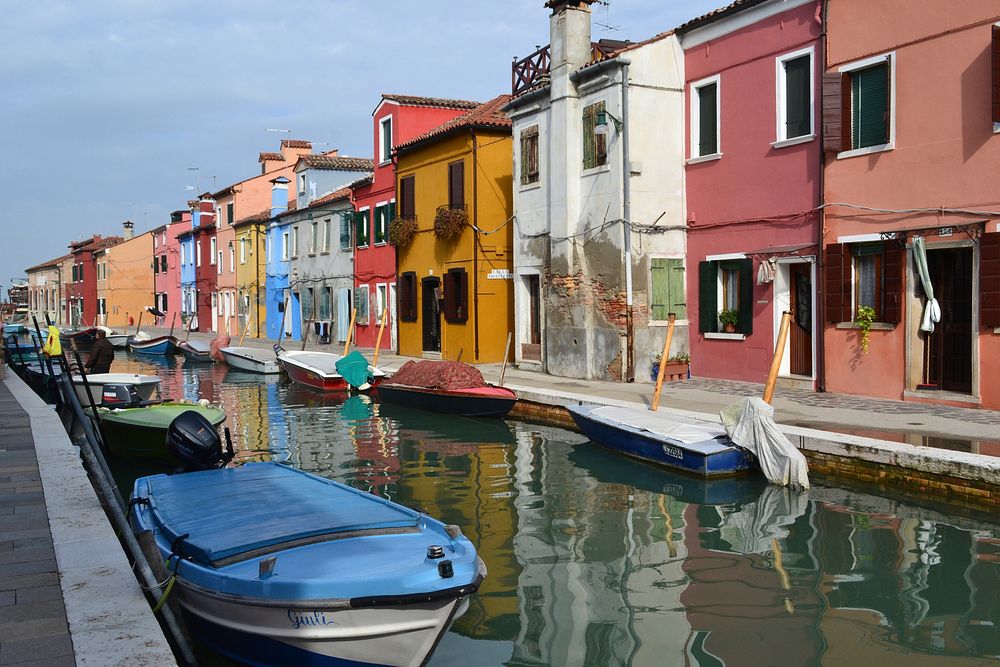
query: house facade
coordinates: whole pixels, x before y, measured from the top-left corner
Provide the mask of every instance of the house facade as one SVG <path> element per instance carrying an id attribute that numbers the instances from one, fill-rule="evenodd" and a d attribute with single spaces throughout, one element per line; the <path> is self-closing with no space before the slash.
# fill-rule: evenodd
<path id="1" fill-rule="evenodd" d="M 297 244 L 297 238 L 293 238 L 293 232 L 290 220 L 282 220 L 281 216 L 288 211 L 289 201 L 288 188 L 291 181 L 283 176 L 272 180 L 272 200 L 266 238 L 265 314 L 264 320 L 266 337 L 279 341 L 289 337 L 297 340 L 300 334 L 299 305 L 290 290 L 290 259 Z"/>
<path id="2" fill-rule="evenodd" d="M 809 389 L 815 388 L 822 331 L 816 324 L 816 299 L 821 157 L 820 140 L 821 4 L 820 0 L 766 0 L 762 2 L 738 2 L 684 24 L 678 30 L 684 51 L 687 226 L 687 312 L 690 323 L 691 372 L 700 376 L 762 382 L 768 375 L 783 312 L 793 313 L 779 373 L 789 383 Z"/>
<path id="3" fill-rule="evenodd" d="M 676 35 L 667 32 L 640 43 L 591 41 L 591 0 L 550 0 L 550 44 L 513 64 L 514 98 L 504 108 L 513 121 L 515 234 L 514 243 L 515 359 L 519 365 L 566 377 L 624 380 L 647 377 L 654 357 L 661 350 L 670 312 L 678 323 L 671 354 L 686 353 L 688 320 L 684 295 L 685 230 L 683 173 L 683 56 Z"/>
<path id="4" fill-rule="evenodd" d="M 266 232 L 270 217 L 270 208 L 237 219 L 233 226 L 236 245 L 236 259 L 237 325 L 235 332 L 241 336 L 245 334 L 260 338 L 264 335 L 266 254 Z"/>
<path id="5" fill-rule="evenodd" d="M 190 229 L 191 213 L 185 210 L 171 212 L 169 223 L 153 230 L 154 238 L 153 260 L 154 274 L 154 306 L 163 313 L 168 321 L 172 321 L 176 312 L 178 322 L 185 322 L 181 314 L 180 244 L 179 236 Z"/>
<path id="6" fill-rule="evenodd" d="M 500 109 L 511 97 L 502 95 L 414 139 L 396 146 L 399 202 L 395 212 L 397 231 L 408 229 L 406 243 L 396 238 L 399 353 L 408 356 L 463 360 L 470 364 L 502 361 L 508 333 L 514 331 L 513 270 L 511 173 L 512 153 L 509 119 Z M 374 303 L 387 304 L 388 294 L 379 292 Z"/>
<path id="7" fill-rule="evenodd" d="M 28 288 L 29 321 L 33 317 L 37 319 L 39 326 L 45 327 L 47 322 L 57 325 L 64 324 L 65 312 L 61 305 L 63 298 L 62 269 L 63 263 L 71 256 L 66 255 L 26 269 Z"/>
<path id="8" fill-rule="evenodd" d="M 195 312 L 198 325 L 195 329 L 205 332 L 216 331 L 216 317 L 218 309 L 217 276 L 217 246 L 215 212 L 215 201 L 210 193 L 204 193 L 198 200 L 198 210 L 192 213 L 192 231 L 194 250 L 195 290 Z"/>
<path id="9" fill-rule="evenodd" d="M 477 106 L 475 102 L 456 100 L 384 94 L 373 113 L 373 175 L 371 181 L 351 187 L 355 210 L 355 246 L 354 289 L 356 317 L 353 338 L 359 347 L 374 347 L 379 329 L 378 317 L 371 313 L 386 310 L 390 313 L 397 312 L 396 289 L 396 256 L 394 247 L 388 243 L 388 232 L 396 202 L 396 176 L 392 156 L 393 148 Z M 398 343 L 398 328 L 392 315 L 387 325 L 389 336 L 388 347 L 395 349 Z M 386 300 L 378 303 L 379 294 Z"/>
<path id="10" fill-rule="evenodd" d="M 64 273 L 63 280 L 66 281 L 66 323 L 71 326 L 94 326 L 97 322 L 97 277 L 94 253 L 122 242 L 122 236 L 103 237 L 96 234 L 89 238 L 74 242 L 69 245 L 72 261 L 68 278 Z"/>
<path id="11" fill-rule="evenodd" d="M 828 56 L 823 78 L 825 171 L 824 313 L 826 389 L 837 392 L 1000 409 L 1000 248 L 995 179 L 1000 159 L 1000 7 L 988 0 L 944 4 L 926 0 L 888 0 L 879 3 L 842 0 L 830 3 L 827 16 Z"/>
<path id="12" fill-rule="evenodd" d="M 124 331 L 131 317 L 137 320 L 138 314 L 154 304 L 155 285 L 152 265 L 154 233 L 150 231 L 134 236 L 133 222 L 125 221 L 124 226 L 124 236 L 123 241 L 105 250 L 97 257 L 98 271 L 98 288 L 104 292 L 99 294 L 99 314 L 103 324 L 118 331 Z M 171 326 L 170 318 L 162 318 L 155 323 L 161 326 Z M 148 312 L 144 317 L 145 322 L 153 325 L 152 316 Z"/>

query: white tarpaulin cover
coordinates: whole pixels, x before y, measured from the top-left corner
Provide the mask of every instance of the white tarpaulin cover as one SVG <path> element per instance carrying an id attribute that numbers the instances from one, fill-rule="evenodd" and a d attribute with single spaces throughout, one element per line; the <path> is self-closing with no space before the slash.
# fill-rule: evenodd
<path id="1" fill-rule="evenodd" d="M 752 452 L 757 458 L 764 474 L 773 483 L 786 486 L 809 488 L 806 459 L 778 429 L 773 419 L 773 407 L 761 399 L 753 397 L 745 399 L 742 403 L 725 407 L 720 413 L 725 430 L 734 443 Z"/>
<path id="2" fill-rule="evenodd" d="M 604 406 L 594 410 L 591 414 L 600 416 L 607 420 L 669 438 L 681 443 L 688 444 L 701 443 L 725 435 L 725 431 L 717 424 L 698 421 L 671 414 L 611 406 Z"/>

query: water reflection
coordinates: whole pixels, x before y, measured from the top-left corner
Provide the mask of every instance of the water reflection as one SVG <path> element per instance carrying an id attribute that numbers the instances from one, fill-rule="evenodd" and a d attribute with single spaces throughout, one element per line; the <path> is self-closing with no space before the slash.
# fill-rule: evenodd
<path id="1" fill-rule="evenodd" d="M 702 482 L 620 458 L 567 431 L 510 421 L 454 419 L 380 404 L 366 397 L 326 396 L 280 381 L 206 365 L 152 367 L 145 359 L 122 359 L 115 369 L 160 372 L 166 395 L 207 398 L 224 406 L 242 460 L 280 460 L 418 508 L 460 527 L 478 548 L 490 571 L 482 589 L 434 655 L 431 665 L 689 665 L 950 664 L 986 664 L 1000 654 L 1000 524 L 958 517 L 884 497 L 819 486 L 804 494 L 791 494 L 752 477 Z"/>

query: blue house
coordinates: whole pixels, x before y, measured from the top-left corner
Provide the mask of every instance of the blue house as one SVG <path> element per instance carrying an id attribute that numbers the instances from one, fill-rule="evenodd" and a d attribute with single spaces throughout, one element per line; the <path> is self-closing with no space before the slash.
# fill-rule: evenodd
<path id="1" fill-rule="evenodd" d="M 282 214 L 287 213 L 289 179 L 282 176 L 271 181 L 272 187 L 271 219 L 267 234 L 267 254 L 265 288 L 266 308 L 265 312 L 266 332 L 268 337 L 277 340 L 283 340 L 289 337 L 293 340 L 301 340 L 301 321 L 299 304 L 290 290 L 290 259 L 295 252 L 298 240 L 289 220 L 282 222 Z"/>

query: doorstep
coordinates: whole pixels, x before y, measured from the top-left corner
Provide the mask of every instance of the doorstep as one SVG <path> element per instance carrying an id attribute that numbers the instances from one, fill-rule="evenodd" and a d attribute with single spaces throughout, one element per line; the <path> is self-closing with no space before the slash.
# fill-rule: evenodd
<path id="1" fill-rule="evenodd" d="M 814 379 L 809 376 L 788 374 L 790 375 L 779 375 L 776 382 L 777 387 L 783 389 L 799 389 L 809 391 L 815 391 Z"/>
<path id="2" fill-rule="evenodd" d="M 981 398 L 975 395 L 939 390 L 905 390 L 903 396 L 903 400 L 909 402 L 940 405 L 945 405 L 954 407 L 975 408 L 981 408 Z"/>

